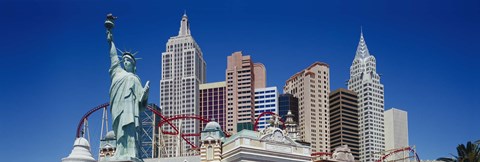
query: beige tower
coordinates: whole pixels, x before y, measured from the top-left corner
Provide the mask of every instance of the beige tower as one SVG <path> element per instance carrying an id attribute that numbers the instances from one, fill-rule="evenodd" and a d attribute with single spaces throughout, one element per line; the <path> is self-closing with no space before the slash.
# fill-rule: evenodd
<path id="1" fill-rule="evenodd" d="M 254 68 L 254 77 L 255 75 L 254 83 L 255 89 L 260 88 L 266 88 L 266 70 L 265 66 L 261 63 L 255 63 L 253 64 Z"/>
<path id="2" fill-rule="evenodd" d="M 212 121 L 208 123 L 207 124 L 204 129 L 201 133 L 201 145 L 200 149 L 201 157 L 201 162 L 220 162 L 222 159 L 222 140 L 225 136 L 223 132 L 219 123 L 215 122 L 216 121 Z"/>
<path id="3" fill-rule="evenodd" d="M 321 62 L 316 62 L 307 68 L 297 73 L 288 79 L 284 88 L 284 93 L 289 93 L 298 98 L 299 104 L 299 139 L 305 142 L 311 143 L 312 152 L 330 152 L 329 121 L 329 95 L 330 91 L 329 76 L 329 65 Z"/>
<path id="4" fill-rule="evenodd" d="M 254 96 L 255 88 L 265 88 L 265 70 L 264 64 L 257 63 L 253 63 L 250 56 L 243 56 L 241 52 L 235 52 L 230 56 L 228 56 L 227 61 L 226 77 L 227 95 L 226 127 L 226 131 L 232 134 L 238 132 L 237 128 L 246 127 L 253 127 L 254 115 Z"/>

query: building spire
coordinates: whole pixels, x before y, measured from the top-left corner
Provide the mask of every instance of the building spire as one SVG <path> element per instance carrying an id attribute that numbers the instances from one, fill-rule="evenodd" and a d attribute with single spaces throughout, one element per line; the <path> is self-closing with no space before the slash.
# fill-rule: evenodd
<path id="1" fill-rule="evenodd" d="M 361 37 L 363 37 L 363 26 L 360 26 L 361 30 Z"/>
<path id="2" fill-rule="evenodd" d="M 177 36 L 185 36 L 190 35 L 190 28 L 188 20 L 188 17 L 186 13 L 186 9 L 184 12 L 184 15 L 182 17 L 181 24 L 179 32 L 179 35 Z"/>
<path id="3" fill-rule="evenodd" d="M 361 32 L 359 44 L 358 44 L 356 53 L 355 58 L 364 58 L 370 55 L 365 41 L 363 35 L 363 29 L 361 25 Z"/>

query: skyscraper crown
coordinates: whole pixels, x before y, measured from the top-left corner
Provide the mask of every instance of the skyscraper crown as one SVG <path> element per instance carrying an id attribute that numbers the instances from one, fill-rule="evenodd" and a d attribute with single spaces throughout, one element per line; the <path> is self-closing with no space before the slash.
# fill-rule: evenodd
<path id="1" fill-rule="evenodd" d="M 363 35 L 363 30 L 361 33 L 359 44 L 358 44 L 356 53 L 355 58 L 362 58 L 362 59 L 367 57 L 371 55 L 370 54 L 365 41 Z"/>
<path id="2" fill-rule="evenodd" d="M 188 20 L 188 16 L 186 15 L 186 11 L 182 17 L 181 24 L 180 28 L 178 37 L 179 36 L 185 36 L 190 35 L 190 28 Z"/>

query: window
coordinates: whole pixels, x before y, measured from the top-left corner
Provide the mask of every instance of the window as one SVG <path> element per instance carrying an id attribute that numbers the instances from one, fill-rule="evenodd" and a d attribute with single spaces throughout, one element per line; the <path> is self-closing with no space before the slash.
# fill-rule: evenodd
<path id="1" fill-rule="evenodd" d="M 208 146 L 207 151 L 207 160 L 213 160 L 213 147 L 212 146 Z"/>

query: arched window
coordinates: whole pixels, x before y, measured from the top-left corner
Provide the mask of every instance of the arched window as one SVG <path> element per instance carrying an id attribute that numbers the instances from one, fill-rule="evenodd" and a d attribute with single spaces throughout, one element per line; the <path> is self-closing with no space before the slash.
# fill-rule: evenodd
<path id="1" fill-rule="evenodd" d="M 207 160 L 213 160 L 213 147 L 212 146 L 208 146 L 207 151 Z"/>

